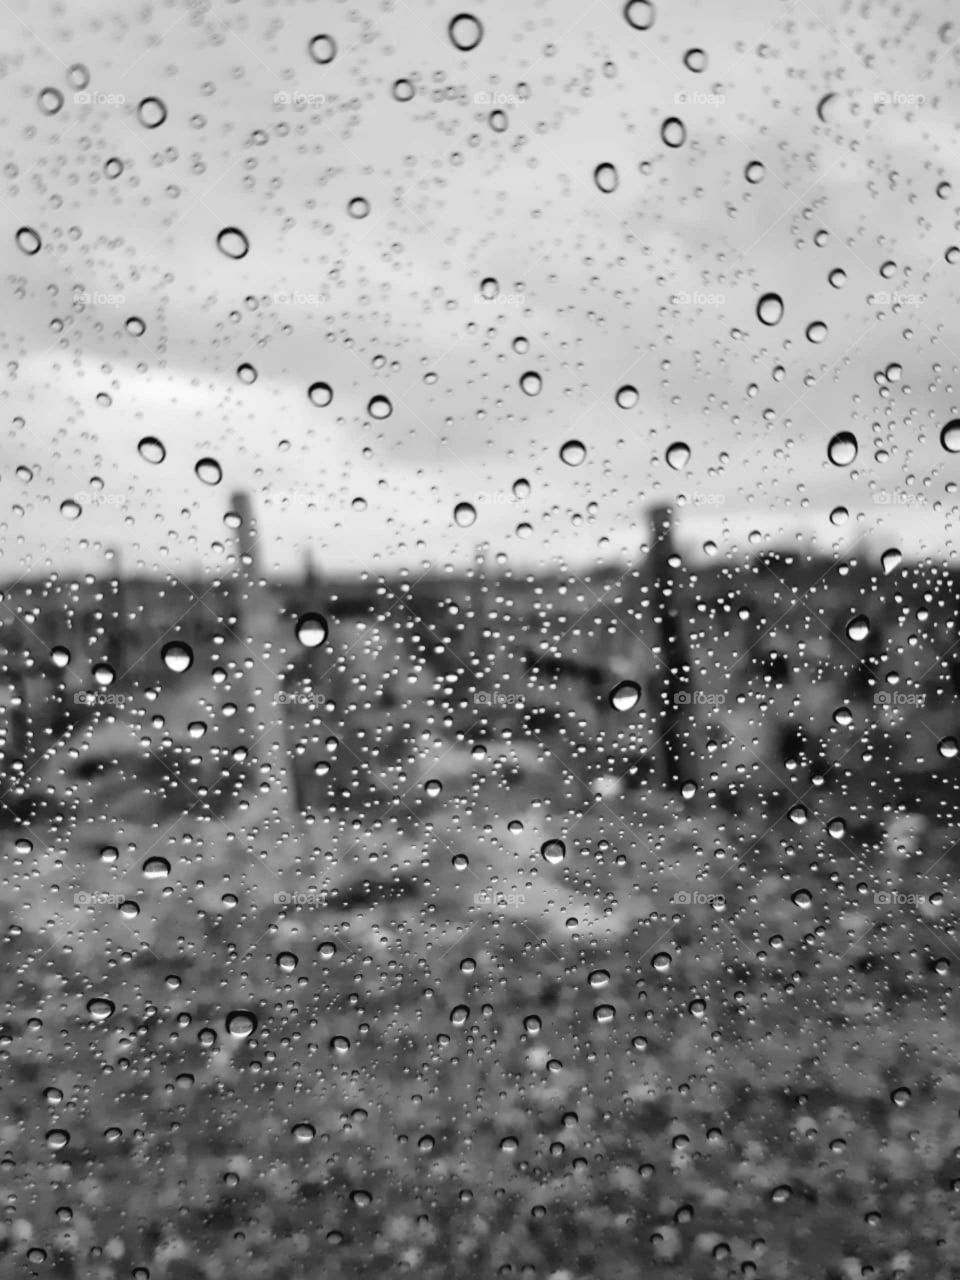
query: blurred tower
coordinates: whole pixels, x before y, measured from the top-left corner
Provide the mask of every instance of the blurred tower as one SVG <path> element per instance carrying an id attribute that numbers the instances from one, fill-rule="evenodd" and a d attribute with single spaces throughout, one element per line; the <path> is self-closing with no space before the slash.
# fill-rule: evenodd
<path id="1" fill-rule="evenodd" d="M 674 514 L 670 506 L 652 508 L 649 515 L 651 547 L 649 559 L 652 573 L 655 616 L 658 621 L 660 657 L 663 665 L 658 669 L 654 705 L 659 712 L 666 787 L 677 791 L 684 780 L 690 779 L 691 739 L 695 718 L 691 697 L 691 670 L 678 595 L 681 584 L 681 569 L 676 563 L 676 552 L 673 534 Z"/>

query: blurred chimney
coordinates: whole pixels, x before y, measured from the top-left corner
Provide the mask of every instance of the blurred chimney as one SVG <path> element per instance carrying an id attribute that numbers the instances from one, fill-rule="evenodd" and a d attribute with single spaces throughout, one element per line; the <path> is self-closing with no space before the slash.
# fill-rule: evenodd
<path id="1" fill-rule="evenodd" d="M 257 525 L 250 497 L 247 492 L 236 492 L 231 496 L 232 509 L 239 515 L 241 523 L 237 533 L 236 541 L 238 554 L 243 559 L 242 570 L 252 576 L 256 576 L 258 568 L 258 559 L 256 548 L 258 537 Z"/>

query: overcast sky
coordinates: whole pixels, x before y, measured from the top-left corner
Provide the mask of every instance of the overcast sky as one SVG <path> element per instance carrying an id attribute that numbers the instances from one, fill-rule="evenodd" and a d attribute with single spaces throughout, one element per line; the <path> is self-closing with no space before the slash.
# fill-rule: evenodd
<path id="1" fill-rule="evenodd" d="M 670 0 L 657 6 L 576 0 L 474 6 L 483 34 L 473 50 L 457 49 L 448 29 L 457 4 L 232 3 L 66 4 L 22 0 L 0 6 L 4 176 L 2 519 L 5 575 L 104 566 L 106 548 L 117 547 L 126 568 L 182 572 L 224 565 L 231 492 L 248 488 L 259 511 L 265 565 L 289 570 L 309 548 L 318 566 L 334 571 L 467 562 L 480 542 L 513 565 L 579 564 L 638 553 L 645 505 L 684 497 L 682 537 L 690 552 L 741 555 L 750 531 L 813 548 L 899 546 L 909 555 L 957 556 L 957 456 L 942 448 L 941 427 L 960 413 L 956 311 L 960 245 L 960 24 L 950 25 L 951 6 Z M 838 431 L 852 431 L 860 449 L 850 465 L 832 465 L 827 444 Z M 226 227 L 241 229 L 250 251 L 236 259 L 217 248 Z M 757 302 L 769 292 L 784 300 L 779 324 L 761 323 Z M 215 458 L 223 480 L 207 485 L 194 471 L 199 459 Z M 145 436 L 163 442 L 161 463 L 137 452 Z M 577 467 L 560 457 L 570 439 L 587 448 Z M 477 521 L 458 527 L 456 504 L 473 503 Z M 666 461 L 675 443 L 691 451 L 680 471 Z M 310 403 L 313 383 L 332 389 L 330 404 Z M 390 400 L 389 417 L 370 413 L 374 396 Z"/>

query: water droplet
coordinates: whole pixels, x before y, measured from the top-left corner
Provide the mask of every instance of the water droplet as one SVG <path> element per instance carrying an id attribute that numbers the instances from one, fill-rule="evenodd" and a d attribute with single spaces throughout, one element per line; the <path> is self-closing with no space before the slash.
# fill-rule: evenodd
<path id="1" fill-rule="evenodd" d="M 840 527 L 846 524 L 849 518 L 849 512 L 846 507 L 840 506 L 831 510 L 829 518 L 832 525 Z"/>
<path id="2" fill-rule="evenodd" d="M 792 1197 L 792 1189 L 789 1185 L 783 1184 L 775 1188 L 771 1193 L 771 1201 L 775 1204 L 783 1204 Z"/>
<path id="3" fill-rule="evenodd" d="M 565 859 L 566 853 L 566 847 L 564 841 L 557 839 L 550 839 L 543 843 L 540 850 L 542 858 L 550 865 L 559 865 Z"/>
<path id="4" fill-rule="evenodd" d="M 845 271 L 841 268 L 835 268 L 829 272 L 828 280 L 831 286 L 837 289 L 841 289 L 845 286 L 847 279 Z"/>
<path id="5" fill-rule="evenodd" d="M 542 386 L 542 380 L 539 374 L 534 371 L 527 371 L 520 377 L 520 386 L 522 391 L 527 395 L 533 397 L 540 393 Z"/>
<path id="6" fill-rule="evenodd" d="M 673 469 L 678 471 L 683 469 L 689 460 L 691 453 L 690 449 L 685 442 L 675 442 L 668 446 L 665 457 L 668 465 Z"/>
<path id="7" fill-rule="evenodd" d="M 689 70 L 695 73 L 701 73 L 706 70 L 708 58 L 705 51 L 700 48 L 694 47 L 687 50 L 683 56 L 683 62 L 685 67 Z"/>
<path id="8" fill-rule="evenodd" d="M 641 697 L 641 686 L 633 680 L 624 680 L 613 689 L 609 696 L 610 705 L 618 712 L 629 712 L 637 706 Z"/>
<path id="9" fill-rule="evenodd" d="M 369 415 L 373 418 L 379 420 L 383 420 L 389 418 L 393 411 L 392 403 L 386 396 L 380 395 L 376 395 L 370 399 L 367 406 Z"/>
<path id="10" fill-rule="evenodd" d="M 94 998 L 88 1001 L 86 1007 L 88 1014 L 96 1021 L 101 1022 L 106 1020 L 112 1016 L 115 1011 L 115 1004 L 110 999 L 102 998 Z"/>
<path id="11" fill-rule="evenodd" d="M 400 102 L 409 102 L 415 95 L 415 89 L 413 84 L 409 80 L 401 78 L 395 81 L 392 88 L 393 97 Z"/>
<path id="12" fill-rule="evenodd" d="M 599 1024 L 603 1025 L 611 1023 L 615 1018 L 616 1013 L 615 1006 L 608 1004 L 602 1004 L 595 1007 L 593 1014 L 594 1020 Z"/>
<path id="13" fill-rule="evenodd" d="M 140 455 L 148 462 L 154 464 L 160 464 L 165 460 L 166 454 L 165 446 L 157 437 L 147 436 L 140 440 L 137 447 Z"/>
<path id="14" fill-rule="evenodd" d="M 239 380 L 246 385 L 251 385 L 256 382 L 258 375 L 256 368 L 250 364 L 245 362 L 240 364 L 237 368 L 237 375 Z"/>
<path id="15" fill-rule="evenodd" d="M 66 499 L 60 505 L 60 511 L 64 518 L 72 521 L 78 519 L 81 514 L 81 507 L 74 499 Z"/>
<path id="16" fill-rule="evenodd" d="M 816 106 L 816 113 L 821 122 L 826 122 L 826 112 L 829 105 L 837 95 L 833 92 L 828 92 L 821 97 Z"/>
<path id="17" fill-rule="evenodd" d="M 185 642 L 181 641 L 170 641 L 161 648 L 161 657 L 167 668 L 176 673 L 182 673 L 186 671 L 192 666 L 194 659 L 193 649 Z"/>
<path id="18" fill-rule="evenodd" d="M 816 321 L 810 323 L 807 327 L 805 333 L 808 341 L 814 344 L 819 344 L 823 342 L 827 336 L 828 330 L 827 325 L 821 321 Z"/>
<path id="19" fill-rule="evenodd" d="M 333 1036 L 330 1042 L 330 1047 L 333 1052 L 340 1055 L 344 1055 L 350 1051 L 351 1047 L 351 1041 L 346 1037 L 341 1035 Z"/>
<path id="20" fill-rule="evenodd" d="M 773 326 L 779 323 L 784 313 L 784 305 L 782 297 L 776 293 L 770 292 L 762 295 L 758 301 L 756 308 L 757 317 L 764 325 Z"/>
<path id="21" fill-rule="evenodd" d="M 333 396 L 332 388 L 325 382 L 319 381 L 312 384 L 308 390 L 308 397 L 311 403 L 317 407 L 326 407 L 332 402 Z"/>
<path id="22" fill-rule="evenodd" d="M 686 127 L 678 117 L 669 117 L 662 123 L 660 131 L 661 138 L 665 145 L 672 148 L 679 148 L 686 142 Z"/>
<path id="23" fill-rule="evenodd" d="M 890 1094 L 891 1100 L 895 1106 L 902 1108 L 908 1105 L 912 1098 L 912 1094 L 910 1089 L 906 1087 L 899 1087 Z"/>
<path id="24" fill-rule="evenodd" d="M 535 1036 L 541 1031 L 542 1027 L 541 1019 L 535 1015 L 529 1015 L 524 1018 L 523 1023 L 524 1029 L 528 1035 Z"/>
<path id="25" fill-rule="evenodd" d="M 940 435 L 940 443 L 943 449 L 950 453 L 956 453 L 960 452 L 960 419 L 954 419 L 947 423 L 942 429 Z"/>
<path id="26" fill-rule="evenodd" d="M 604 969 L 599 969 L 591 972 L 588 976 L 588 983 L 592 989 L 601 989 L 606 987 L 610 982 L 610 973 Z"/>
<path id="27" fill-rule="evenodd" d="M 483 27 L 481 23 L 474 15 L 467 13 L 461 13 L 452 18 L 448 26 L 448 33 L 452 43 L 458 50 L 466 52 L 470 51 L 477 47 L 483 38 Z"/>
<path id="28" fill-rule="evenodd" d="M 623 9 L 623 15 L 629 25 L 637 30 L 644 31 L 649 30 L 654 24 L 656 17 L 655 6 L 651 0 L 628 0 Z"/>
<path id="29" fill-rule="evenodd" d="M 461 1004 L 454 1007 L 450 1015 L 450 1020 L 453 1025 L 458 1026 L 463 1026 L 469 1018 L 470 1012 L 469 1007 Z"/>
<path id="30" fill-rule="evenodd" d="M 618 388 L 615 397 L 615 401 L 618 407 L 622 409 L 627 410 L 634 408 L 637 404 L 639 400 L 639 394 L 636 387 L 630 384 L 625 384 Z"/>
<path id="31" fill-rule="evenodd" d="M 42 112 L 47 115 L 54 115 L 62 109 L 64 102 L 64 97 L 61 91 L 54 87 L 46 87 L 38 94 L 38 103 Z"/>
<path id="32" fill-rule="evenodd" d="M 870 623 L 869 619 L 866 615 L 860 614 L 850 620 L 846 627 L 846 633 L 849 639 L 855 642 L 861 642 L 865 640 L 870 633 Z"/>
<path id="33" fill-rule="evenodd" d="M 28 256 L 32 256 L 38 253 L 42 245 L 41 237 L 32 227 L 22 226 L 16 231 L 15 238 L 16 244 L 21 251 Z"/>
<path id="34" fill-rule="evenodd" d="M 248 1010 L 234 1010 L 227 1014 L 225 1025 L 227 1033 L 236 1039 L 247 1039 L 257 1030 L 258 1021 L 254 1013 Z"/>
<path id="35" fill-rule="evenodd" d="M 54 646 L 51 650 L 51 658 L 55 667 L 62 669 L 68 666 L 71 658 L 70 650 L 62 646 Z"/>
<path id="36" fill-rule="evenodd" d="M 835 434 L 829 442 L 827 450 L 829 461 L 840 468 L 850 465 L 856 458 L 858 454 L 858 442 L 856 437 L 852 432 L 842 431 Z"/>
<path id="37" fill-rule="evenodd" d="M 844 706 L 836 709 L 833 714 L 834 722 L 841 727 L 850 727 L 854 722 L 854 718 L 851 711 L 848 707 Z"/>
<path id="38" fill-rule="evenodd" d="M 219 484 L 222 479 L 222 470 L 219 463 L 213 458 L 206 457 L 199 460 L 195 465 L 195 474 L 205 484 L 213 486 Z"/>
<path id="39" fill-rule="evenodd" d="M 813 900 L 811 893 L 808 890 L 800 889 L 791 894 L 791 900 L 794 904 L 802 909 L 807 909 L 812 906 Z"/>
<path id="40" fill-rule="evenodd" d="M 764 165 L 759 160 L 752 160 L 745 166 L 745 177 L 747 182 L 754 185 L 760 183 L 765 176 L 766 171 Z"/>
<path id="41" fill-rule="evenodd" d="M 610 163 L 600 163 L 594 170 L 594 180 L 597 187 L 602 193 L 609 194 L 616 190 L 619 182 L 619 177 L 616 167 Z"/>
<path id="42" fill-rule="evenodd" d="M 249 251 L 250 245 L 246 233 L 235 227 L 226 227 L 217 234 L 217 247 L 229 258 L 236 260 L 244 258 Z"/>
<path id="43" fill-rule="evenodd" d="M 109 179 L 116 179 L 121 175 L 124 169 L 122 161 L 116 157 L 110 157 L 105 162 L 103 168 L 105 176 Z"/>
<path id="44" fill-rule="evenodd" d="M 324 643 L 329 633 L 328 623 L 322 615 L 316 612 L 307 612 L 300 616 L 296 624 L 295 633 L 298 640 L 304 647 L 309 648 L 317 647 Z"/>
<path id="45" fill-rule="evenodd" d="M 370 212 L 370 205 L 368 200 L 361 196 L 351 198 L 348 203 L 347 210 L 349 217 L 359 220 L 366 218 Z"/>
<path id="46" fill-rule="evenodd" d="M 146 325 L 142 318 L 137 316 L 131 316 L 126 320 L 125 325 L 126 329 L 132 336 L 140 337 L 146 332 Z"/>
<path id="47" fill-rule="evenodd" d="M 665 972 L 669 970 L 672 964 L 672 957 L 669 953 L 661 952 L 654 955 L 652 962 L 653 968 L 658 972 Z"/>
<path id="48" fill-rule="evenodd" d="M 154 96 L 148 96 L 141 100 L 137 108 L 137 118 L 143 126 L 149 129 L 157 128 L 167 120 L 167 109 L 162 100 Z"/>
<path id="49" fill-rule="evenodd" d="M 939 741 L 938 746 L 938 751 L 941 757 L 945 759 L 953 759 L 957 757 L 958 751 L 958 743 L 956 738 L 948 737 Z"/>
<path id="50" fill-rule="evenodd" d="M 454 520 L 457 525 L 465 528 L 474 524 L 477 517 L 477 513 L 475 508 L 471 503 L 465 502 L 459 502 L 454 509 Z"/>
<path id="51" fill-rule="evenodd" d="M 292 1136 L 297 1143 L 308 1143 L 314 1140 L 316 1134 L 316 1130 L 314 1126 L 308 1122 L 299 1122 L 292 1127 L 291 1132 Z"/>
<path id="52" fill-rule="evenodd" d="M 562 462 L 569 466 L 574 467 L 580 466 L 586 458 L 586 449 L 582 442 L 578 440 L 569 440 L 561 446 L 559 455 Z"/>
<path id="53" fill-rule="evenodd" d="M 337 52 L 337 46 L 333 37 L 326 34 L 321 34 L 313 37 L 308 44 L 308 52 L 311 59 L 319 65 L 326 65 L 333 61 Z"/>
<path id="54" fill-rule="evenodd" d="M 70 1135 L 68 1131 L 61 1129 L 52 1129 L 46 1133 L 46 1141 L 48 1146 L 54 1150 L 61 1150 L 69 1144 L 70 1140 Z"/>
<path id="55" fill-rule="evenodd" d="M 161 879 L 169 877 L 171 870 L 171 866 L 169 862 L 166 858 L 158 856 L 154 856 L 147 859 L 143 866 L 143 874 L 146 879 Z"/>
<path id="56" fill-rule="evenodd" d="M 882 565 L 884 572 L 888 574 L 894 571 L 901 563 L 903 558 L 900 550 L 895 548 L 891 548 L 884 551 L 881 558 Z"/>

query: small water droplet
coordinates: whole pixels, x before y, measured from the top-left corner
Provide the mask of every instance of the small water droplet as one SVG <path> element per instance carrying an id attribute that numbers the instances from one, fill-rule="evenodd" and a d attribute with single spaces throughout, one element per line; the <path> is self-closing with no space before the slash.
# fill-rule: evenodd
<path id="1" fill-rule="evenodd" d="M 760 183 L 765 176 L 766 171 L 764 165 L 759 160 L 752 160 L 746 165 L 744 173 L 747 182 L 754 185 Z"/>
<path id="2" fill-rule="evenodd" d="M 865 640 L 870 633 L 870 623 L 869 619 L 866 615 L 860 614 L 850 620 L 846 627 L 846 633 L 849 639 L 855 642 L 859 643 Z"/>
<path id="3" fill-rule="evenodd" d="M 601 163 L 594 170 L 594 181 L 598 189 L 606 195 L 616 190 L 619 182 L 619 177 L 616 167 L 610 163 Z"/>
<path id="4" fill-rule="evenodd" d="M 167 109 L 162 100 L 154 96 L 148 96 L 141 100 L 137 107 L 137 116 L 140 123 L 148 129 L 153 129 L 162 125 L 167 120 Z"/>
<path id="5" fill-rule="evenodd" d="M 326 65 L 333 61 L 337 52 L 337 46 L 333 37 L 326 34 L 320 34 L 313 37 L 308 44 L 308 53 L 311 59 L 319 65 Z"/>
<path id="6" fill-rule="evenodd" d="M 671 148 L 679 148 L 685 143 L 687 134 L 685 124 L 677 117 L 669 117 L 662 123 L 660 131 L 661 138 L 665 145 Z"/>
<path id="7" fill-rule="evenodd" d="M 769 292 L 762 295 L 757 303 L 756 312 L 758 319 L 767 326 L 774 326 L 780 322 L 784 313 L 784 305 L 782 297 L 778 293 Z"/>

